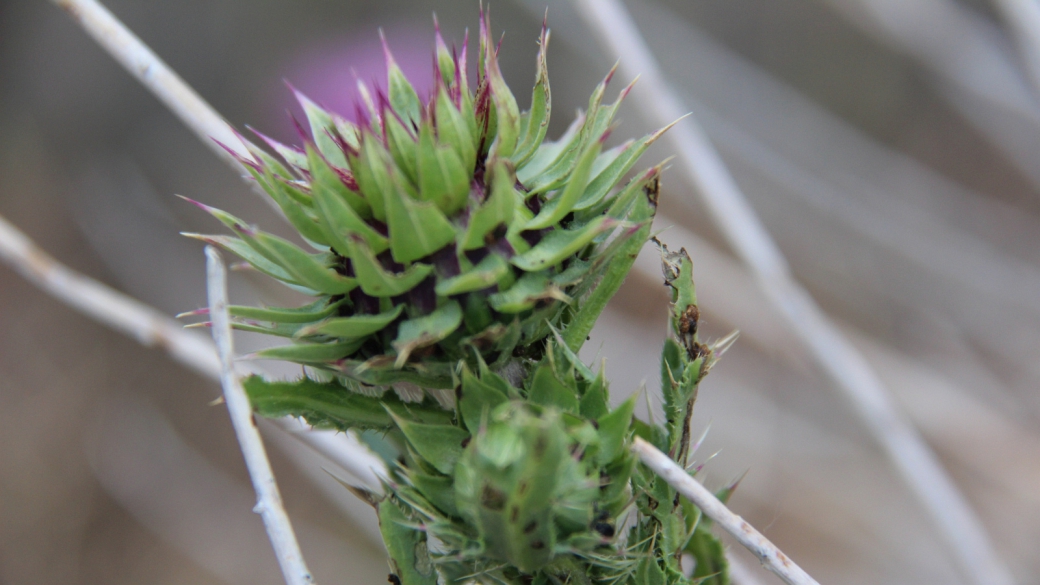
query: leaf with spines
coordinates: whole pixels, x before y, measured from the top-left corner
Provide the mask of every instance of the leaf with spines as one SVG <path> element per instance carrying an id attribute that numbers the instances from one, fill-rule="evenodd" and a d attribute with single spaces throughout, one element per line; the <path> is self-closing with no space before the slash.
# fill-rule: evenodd
<path id="1" fill-rule="evenodd" d="M 343 168 L 347 168 L 347 161 L 343 151 L 337 143 L 334 137 L 338 135 L 338 131 L 332 115 L 300 92 L 293 89 L 297 99 L 302 107 L 309 123 L 313 139 L 322 155 L 333 164 Z"/>
<path id="2" fill-rule="evenodd" d="M 488 19 L 482 12 L 477 86 L 468 86 L 465 47 L 456 55 L 437 34 L 435 45 L 435 81 L 429 96 L 419 97 L 387 48 L 386 92 L 358 83 L 360 102 L 356 124 L 300 95 L 310 129 L 300 149 L 260 136 L 273 155 L 251 144 L 246 163 L 262 188 L 280 205 L 301 238 L 320 253 L 310 254 L 289 241 L 262 232 L 233 217 L 212 210 L 239 238 L 207 239 L 233 251 L 259 270 L 337 310 L 308 321 L 290 322 L 237 318 L 236 327 L 294 339 L 299 342 L 275 353 L 357 384 L 383 385 L 407 382 L 423 388 L 457 388 L 460 363 L 474 369 L 482 359 L 500 369 L 519 359 L 543 355 L 538 344 L 557 326 L 564 337 L 572 322 L 594 320 L 595 306 L 613 291 L 596 292 L 600 279 L 612 287 L 628 268 L 626 245 L 642 238 L 650 218 L 637 221 L 636 193 L 615 187 L 655 135 L 605 153 L 601 142 L 627 90 L 610 106 L 602 103 L 610 75 L 595 88 L 587 109 L 558 141 L 546 141 L 551 105 L 547 66 L 549 33 L 546 26 L 540 35 L 531 108 L 522 114 L 502 74 Z"/>
<path id="3" fill-rule="evenodd" d="M 431 345 L 444 339 L 453 333 L 460 326 L 462 319 L 462 311 L 457 301 L 450 301 L 443 306 L 435 310 L 431 314 L 406 321 L 399 326 L 398 335 L 392 344 L 398 355 L 396 362 L 399 368 L 406 361 L 411 353 L 417 349 Z"/>
<path id="4" fill-rule="evenodd" d="M 371 315 L 366 314 L 328 319 L 299 331 L 297 336 L 321 335 L 350 340 L 364 338 L 383 329 L 399 317 L 403 310 L 403 306 L 399 305 L 394 309 L 382 313 Z"/>
<path id="5" fill-rule="evenodd" d="M 391 393 L 380 398 L 353 392 L 334 382 L 320 382 L 306 378 L 292 382 L 277 382 L 267 381 L 257 375 L 243 379 L 243 385 L 256 412 L 264 416 L 274 418 L 285 416 L 303 417 L 311 426 L 343 431 L 371 429 L 385 431 L 393 428 L 394 422 L 386 410 L 386 405 L 403 410 L 405 405 Z M 450 419 L 450 414 L 442 410 L 429 399 L 421 404 L 408 404 L 408 411 L 414 418 L 430 423 L 447 423 Z"/>
<path id="6" fill-rule="evenodd" d="M 414 263 L 401 273 L 393 273 L 385 269 L 365 242 L 359 237 L 355 236 L 347 243 L 351 261 L 358 283 L 365 294 L 378 298 L 399 296 L 407 292 L 426 279 L 433 269 L 431 265 Z"/>
<path id="7" fill-rule="evenodd" d="M 546 55 L 549 41 L 549 31 L 543 19 L 542 31 L 539 41 L 539 51 L 536 69 L 536 80 L 532 95 L 530 110 L 521 115 L 521 132 L 516 149 L 511 158 L 512 162 L 517 166 L 521 166 L 535 154 L 543 142 L 549 123 L 551 108 L 551 97 L 548 76 Z"/>

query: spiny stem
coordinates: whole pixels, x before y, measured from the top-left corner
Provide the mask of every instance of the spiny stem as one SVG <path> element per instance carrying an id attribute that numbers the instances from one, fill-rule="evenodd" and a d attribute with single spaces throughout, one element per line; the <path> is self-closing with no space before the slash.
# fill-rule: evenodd
<path id="1" fill-rule="evenodd" d="M 850 342 L 791 273 L 785 257 L 742 192 L 712 144 L 692 116 L 667 134 L 706 207 L 734 250 L 756 276 L 764 293 L 835 387 L 841 391 L 927 511 L 965 574 L 978 584 L 1013 584 L 1010 571 L 997 554 L 985 527 L 940 461 L 901 409 L 864 356 Z M 624 56 L 620 67 L 630 75 L 641 74 L 643 82 L 633 97 L 654 124 L 668 123 L 688 111 L 666 81 L 654 57 L 620 0 L 574 0 L 583 18 L 613 52 Z"/>
<path id="2" fill-rule="evenodd" d="M 226 269 L 222 260 L 215 248 L 207 246 L 207 284 L 210 313 L 213 323 L 212 332 L 221 364 L 221 381 L 227 406 L 258 500 L 254 511 L 261 515 L 287 584 L 292 585 L 310 585 L 315 582 L 306 565 L 284 506 L 261 438 L 255 423 L 249 399 L 234 368 L 234 357 L 227 297 Z"/>

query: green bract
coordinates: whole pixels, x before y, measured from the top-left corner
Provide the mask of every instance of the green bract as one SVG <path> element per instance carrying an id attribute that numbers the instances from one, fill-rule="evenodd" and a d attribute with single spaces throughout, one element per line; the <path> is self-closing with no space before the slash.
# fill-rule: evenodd
<path id="1" fill-rule="evenodd" d="M 466 75 L 465 42 L 460 55 L 450 53 L 437 33 L 434 89 L 422 99 L 407 81 L 387 48 L 388 93 L 359 87 L 368 104 L 355 124 L 299 95 L 312 136 L 302 148 L 289 147 L 262 136 L 278 158 L 247 142 L 253 158 L 241 160 L 262 188 L 274 200 L 311 250 L 264 232 L 227 213 L 199 204 L 234 232 L 234 236 L 196 236 L 235 253 L 259 271 L 317 299 L 307 306 L 288 309 L 231 308 L 237 328 L 286 337 L 292 344 L 260 352 L 256 357 L 289 360 L 312 368 L 352 389 L 373 394 L 394 386 L 405 399 L 422 396 L 400 388 L 449 389 L 458 386 L 457 362 L 481 357 L 494 368 L 529 351 L 539 352 L 550 327 L 576 321 L 582 341 L 648 235 L 656 204 L 658 166 L 640 174 L 619 189 L 618 185 L 662 131 L 603 150 L 612 120 L 628 88 L 611 104 L 602 103 L 610 75 L 596 88 L 586 109 L 557 142 L 545 142 L 551 104 L 546 62 L 548 31 L 543 27 L 530 110 L 521 113 L 502 76 L 486 22 L 482 16 L 477 84 L 471 91 Z M 602 294 L 589 294 L 606 273 L 612 275 Z"/>
<path id="2" fill-rule="evenodd" d="M 377 443 L 391 469 L 384 495 L 361 493 L 377 509 L 395 577 L 404 585 L 475 582 L 490 585 L 578 583 L 607 585 L 725 585 L 728 581 L 724 549 L 697 508 L 679 497 L 673 488 L 636 460 L 630 450 L 632 436 L 637 433 L 689 469 L 692 449 L 689 424 L 700 381 L 715 362 L 715 351 L 697 340 L 698 311 L 692 279 L 692 264 L 685 251 L 670 253 L 662 246 L 666 284 L 673 288 L 671 319 L 673 335 L 665 342 L 661 365 L 664 424 L 650 425 L 633 417 L 636 395 L 612 409 L 603 370 L 594 374 L 566 344 L 547 340 L 543 357 L 537 362 L 525 361 L 525 381 L 516 387 L 479 360 L 476 373 L 460 364 L 454 409 L 443 409 L 433 397 L 409 405 L 391 395 L 381 398 L 343 391 L 339 385 L 306 379 L 295 382 L 269 382 L 257 377 L 246 380 L 245 387 L 256 410 L 265 416 L 302 416 L 317 427 L 368 432 L 366 439 Z M 733 490 L 733 485 L 717 495 L 725 501 Z M 554 338 L 562 343 L 566 330 Z"/>

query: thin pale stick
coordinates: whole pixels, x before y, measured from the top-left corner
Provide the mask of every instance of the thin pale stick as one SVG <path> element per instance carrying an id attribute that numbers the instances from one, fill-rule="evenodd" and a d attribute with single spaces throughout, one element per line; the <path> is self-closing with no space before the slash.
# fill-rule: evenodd
<path id="1" fill-rule="evenodd" d="M 1040 4 L 1035 0 L 994 0 L 994 4 L 1002 14 L 1004 20 L 1011 29 L 1018 43 L 1020 53 L 1029 77 L 1033 84 L 1036 97 L 1040 97 Z"/>
<path id="2" fill-rule="evenodd" d="M 209 149 L 230 166 L 244 179 L 250 177 L 236 155 L 248 160 L 254 160 L 246 146 L 225 119 L 116 17 L 105 7 L 95 0 L 51 0 L 64 10 L 118 62 L 181 120 Z M 281 209 L 255 182 L 247 181 L 252 189 L 281 216 Z"/>
<path id="3" fill-rule="evenodd" d="M 665 454 L 643 439 L 635 437 L 631 450 L 640 460 L 681 494 L 700 508 L 703 513 L 755 555 L 767 569 L 774 573 L 789 585 L 818 585 L 817 582 L 746 521 L 731 511 L 708 490 Z"/>
<path id="4" fill-rule="evenodd" d="M 254 511 L 261 515 L 287 584 L 292 585 L 312 585 L 315 581 L 307 567 L 281 498 L 259 431 L 256 426 L 250 401 L 235 370 L 233 345 L 228 307 L 225 265 L 215 247 L 206 246 L 207 284 L 212 333 L 221 364 L 221 380 L 225 400 L 258 500 Z"/>
<path id="5" fill-rule="evenodd" d="M 710 214 L 738 255 L 752 270 L 774 307 L 786 318 L 790 330 L 807 348 L 820 368 L 853 405 L 864 423 L 895 465 L 909 487 L 926 508 L 960 566 L 975 584 L 1013 584 L 1010 571 L 997 555 L 983 525 L 935 455 L 899 407 L 864 357 L 828 318 L 805 289 L 795 281 L 783 255 L 744 196 L 716 150 L 692 117 L 678 124 L 666 136 L 677 151 Z M 628 77 L 640 75 L 642 88 L 637 87 L 633 97 L 653 124 L 664 126 L 688 112 L 665 80 L 653 56 L 620 0 L 574 0 L 583 18 L 612 52 L 622 56 L 621 67 Z"/>
<path id="6" fill-rule="evenodd" d="M 144 346 L 161 348 L 176 361 L 203 376 L 219 382 L 221 374 L 221 365 L 213 342 L 205 336 L 184 329 L 181 324 L 157 310 L 61 264 L 0 215 L 0 259 L 29 281 L 57 299 L 95 320 L 136 340 Z M 282 430 L 292 435 L 363 481 L 369 489 L 378 490 L 378 478 L 386 475 L 385 465 L 355 440 L 346 435 L 330 435 L 326 433 L 301 432 L 304 428 L 297 419 L 286 417 L 272 421 Z"/>
<path id="7" fill-rule="evenodd" d="M 242 166 L 232 155 L 217 144 L 215 139 L 248 160 L 252 158 L 248 151 L 223 118 L 148 47 L 106 8 L 95 0 L 51 0 L 65 11 L 106 50 L 117 61 L 155 95 L 176 115 L 217 155 L 240 172 L 244 173 Z"/>
<path id="8" fill-rule="evenodd" d="M 3 217 L 0 217 L 0 258 L 25 278 L 59 300 L 98 321 L 133 338 L 146 347 L 160 347 L 177 361 L 204 376 L 214 379 L 220 379 L 220 363 L 213 345 L 206 337 L 184 329 L 181 325 L 155 309 L 116 291 L 59 263 Z"/>

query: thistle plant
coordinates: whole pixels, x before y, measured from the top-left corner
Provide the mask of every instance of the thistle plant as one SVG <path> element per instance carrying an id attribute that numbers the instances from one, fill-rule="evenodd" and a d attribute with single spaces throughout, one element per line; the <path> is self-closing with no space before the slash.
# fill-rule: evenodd
<path id="1" fill-rule="evenodd" d="M 551 106 L 546 57 L 549 34 L 543 24 L 530 109 L 521 113 L 502 76 L 486 16 L 481 14 L 476 85 L 468 86 L 465 40 L 460 52 L 450 51 L 437 31 L 433 90 L 420 98 L 387 51 L 387 91 L 358 84 L 363 103 L 353 123 L 297 93 L 309 125 L 302 148 L 286 146 L 257 133 L 274 154 L 246 141 L 253 158 L 239 158 L 313 251 L 263 231 L 228 213 L 197 203 L 233 231 L 233 236 L 194 236 L 233 252 L 254 268 L 315 299 L 299 308 L 230 307 L 235 328 L 288 338 L 291 343 L 260 352 L 254 357 L 287 360 L 306 366 L 302 380 L 279 382 L 253 377 L 245 383 L 255 410 L 266 416 L 299 415 L 316 427 L 358 431 L 384 458 L 390 469 L 382 494 L 351 488 L 376 508 L 392 568 L 391 581 L 405 585 L 448 583 L 727 583 L 723 550 L 696 508 L 636 460 L 629 448 L 634 436 L 642 437 L 687 467 L 691 451 L 690 418 L 699 383 L 715 360 L 714 350 L 697 341 L 698 315 L 689 256 L 662 248 L 666 284 L 673 290 L 671 338 L 665 344 L 661 366 L 664 423 L 652 424 L 634 419 L 635 396 L 612 409 L 604 369 L 594 374 L 576 353 L 651 234 L 662 164 L 627 177 L 647 147 L 668 128 L 605 150 L 613 119 L 630 86 L 611 105 L 603 102 L 613 70 L 595 89 L 586 109 L 557 141 L 545 141 Z M 688 554 L 695 560 L 692 579 L 684 573 L 681 559 Z"/>
<path id="2" fill-rule="evenodd" d="M 373 394 L 391 386 L 406 396 L 421 399 L 420 389 L 452 389 L 458 386 L 456 363 L 479 356 L 497 370 L 519 353 L 537 357 L 551 328 L 579 320 L 589 330 L 596 315 L 573 302 L 588 294 L 616 261 L 646 239 L 656 203 L 641 195 L 657 183 L 660 166 L 641 173 L 619 190 L 614 188 L 663 130 L 607 150 L 602 150 L 627 87 L 613 104 L 602 103 L 611 74 L 595 90 L 584 112 L 556 142 L 545 142 L 551 106 L 546 60 L 549 31 L 543 28 L 531 109 L 521 114 L 502 75 L 482 17 L 477 84 L 471 91 L 466 76 L 466 42 L 460 53 L 450 52 L 437 32 L 434 90 L 421 100 L 385 48 L 389 73 L 386 93 L 358 84 L 365 103 L 353 123 L 298 94 L 311 130 L 303 148 L 292 148 L 260 135 L 282 161 L 249 144 L 254 159 L 241 160 L 315 253 L 310 252 L 219 210 L 200 204 L 236 234 L 232 236 L 195 236 L 236 253 L 256 269 L 316 299 L 311 304 L 295 309 L 232 307 L 236 328 L 291 338 L 292 344 L 261 352 L 258 357 L 295 361 L 353 390 Z"/>

